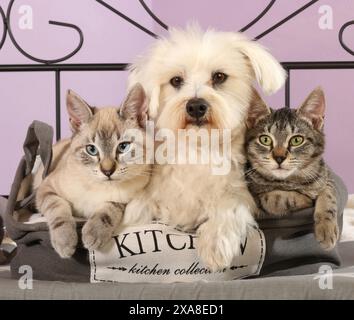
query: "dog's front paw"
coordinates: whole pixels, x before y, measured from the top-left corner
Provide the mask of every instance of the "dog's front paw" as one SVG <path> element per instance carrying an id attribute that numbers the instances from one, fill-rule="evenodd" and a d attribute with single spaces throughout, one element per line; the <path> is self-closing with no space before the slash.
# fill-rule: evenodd
<path id="1" fill-rule="evenodd" d="M 114 231 L 113 224 L 110 224 L 110 218 L 107 214 L 106 216 L 95 216 L 90 218 L 85 224 L 82 230 L 82 241 L 85 248 L 89 250 L 95 250 L 101 248 L 107 244 L 112 237 Z"/>
<path id="2" fill-rule="evenodd" d="M 213 272 L 229 267 L 231 264 L 234 256 L 238 254 L 237 248 L 240 242 L 236 242 L 232 245 L 228 240 L 224 239 L 211 239 L 207 236 L 201 235 L 198 241 L 197 250 L 198 250 L 198 254 L 203 264 Z M 231 247 L 234 245 L 234 248 Z"/>
<path id="3" fill-rule="evenodd" d="M 214 272 L 231 266 L 234 257 L 240 254 L 240 246 L 243 239 L 238 234 L 232 230 L 220 232 L 214 224 L 206 222 L 198 229 L 199 237 L 197 241 L 197 249 L 199 257 L 205 266 Z M 245 233 L 243 237 L 247 237 Z"/>
<path id="4" fill-rule="evenodd" d="M 322 219 L 324 220 L 316 221 L 315 224 L 315 235 L 316 239 L 320 244 L 322 248 L 326 250 L 330 250 L 334 248 L 339 237 L 339 230 L 336 219 L 332 219 L 328 220 L 326 219 Z"/>
<path id="5" fill-rule="evenodd" d="M 74 220 L 67 221 L 62 221 L 58 222 L 58 224 L 53 226 L 50 231 L 51 241 L 53 247 L 60 257 L 65 258 L 69 258 L 73 255 L 75 251 L 77 246 L 78 238 L 76 228 L 76 224 Z"/>

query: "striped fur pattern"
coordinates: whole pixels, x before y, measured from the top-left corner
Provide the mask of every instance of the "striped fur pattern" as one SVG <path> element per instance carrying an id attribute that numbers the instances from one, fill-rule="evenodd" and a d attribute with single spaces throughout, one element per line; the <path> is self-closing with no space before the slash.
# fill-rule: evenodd
<path id="1" fill-rule="evenodd" d="M 258 94 L 254 92 L 254 100 L 250 110 L 247 122 L 248 129 L 246 135 L 246 151 L 248 159 L 246 167 L 246 175 L 249 188 L 259 207 L 268 216 L 281 216 L 290 212 L 310 207 L 315 206 L 314 218 L 315 224 L 315 236 L 323 248 L 329 250 L 335 246 L 339 235 L 337 221 L 337 204 L 334 183 L 329 174 L 329 170 L 322 158 L 325 146 L 325 138 L 323 130 L 325 103 L 323 91 L 318 87 L 308 97 L 299 109 L 285 108 L 274 110 L 267 107 Z"/>
<path id="2" fill-rule="evenodd" d="M 50 174 L 41 183 L 41 169 L 34 179 L 34 187 L 37 191 L 36 196 L 36 203 L 38 210 L 44 214 L 48 223 L 52 245 L 59 255 L 64 258 L 70 257 L 74 254 L 78 242 L 78 238 L 74 216 L 88 219 L 82 230 L 82 242 L 87 249 L 96 249 L 105 245 L 111 237 L 121 221 L 126 204 L 146 186 L 149 180 L 150 172 L 150 166 L 146 164 L 135 164 L 124 161 L 125 150 L 133 151 L 137 146 L 138 141 L 131 141 L 126 137 L 127 129 L 137 129 L 144 135 L 143 121 L 145 114 L 145 95 L 141 86 L 137 85 L 131 91 L 121 108 L 92 108 L 75 93 L 69 91 L 67 97 L 67 107 L 73 132 L 72 138 L 61 141 L 53 147 L 53 160 Z"/>

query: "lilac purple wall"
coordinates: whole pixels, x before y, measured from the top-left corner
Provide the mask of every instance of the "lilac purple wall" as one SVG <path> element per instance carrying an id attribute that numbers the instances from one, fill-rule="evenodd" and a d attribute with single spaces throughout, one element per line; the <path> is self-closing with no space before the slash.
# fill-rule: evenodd
<path id="1" fill-rule="evenodd" d="M 129 62 L 151 42 L 152 38 L 118 17 L 95 1 L 79 0 L 72 1 L 17 0 L 12 12 L 12 27 L 19 43 L 32 54 L 44 58 L 53 58 L 64 55 L 69 52 L 76 46 L 78 38 L 73 31 L 47 25 L 48 19 L 71 22 L 79 26 L 84 31 L 85 40 L 82 49 L 66 63 Z M 3 138 L 1 165 L 0 182 L 0 194 L 7 194 L 18 161 L 22 153 L 21 146 L 27 125 L 35 118 L 55 125 L 54 102 L 54 73 L 0 73 L 0 93 L 1 97 L 0 134 Z M 280 61 L 312 61 L 354 60 L 352 56 L 342 49 L 338 42 L 338 30 L 346 22 L 354 19 L 354 0 L 321 0 L 305 11 L 270 34 L 261 39 L 261 43 L 268 47 Z M 325 89 L 327 98 L 326 130 L 327 142 L 326 160 L 345 181 L 350 191 L 354 193 L 354 152 L 353 148 L 354 128 L 351 120 L 354 116 L 354 70 L 336 71 L 327 71 L 293 71 L 291 81 L 291 104 L 296 107 L 315 86 L 320 85 Z M 188 21 L 196 20 L 205 28 L 209 26 L 224 30 L 238 30 L 252 19 L 266 6 L 269 1 L 223 0 L 214 1 L 194 0 L 152 0 L 145 1 L 162 20 L 171 26 L 184 26 Z M 118 104 L 123 95 L 125 88 L 126 72 L 71 72 L 62 74 L 62 102 L 67 88 L 72 88 L 92 104 Z M 308 0 L 278 1 L 262 20 L 246 32 L 250 37 L 254 37 L 309 1 Z M 137 1 L 125 0 L 109 0 L 105 1 L 115 7 L 141 24 L 159 34 L 165 34 L 164 30 L 150 18 Z M 20 54 L 8 39 L 0 53 L 0 64 L 33 63 Z M 18 8 L 22 5 L 30 5 L 33 9 L 33 30 L 21 30 L 18 26 L 19 13 Z M 318 25 L 320 17 L 319 8 L 324 5 L 329 5 L 333 10 L 333 30 L 321 30 Z M 284 102 L 284 92 L 280 91 L 276 95 L 266 98 L 271 106 L 282 106 Z M 354 26 L 345 32 L 345 41 L 354 48 Z M 62 106 L 63 136 L 68 134 L 64 104 Z M 5 10 L 9 0 L 0 0 L 0 4 Z"/>

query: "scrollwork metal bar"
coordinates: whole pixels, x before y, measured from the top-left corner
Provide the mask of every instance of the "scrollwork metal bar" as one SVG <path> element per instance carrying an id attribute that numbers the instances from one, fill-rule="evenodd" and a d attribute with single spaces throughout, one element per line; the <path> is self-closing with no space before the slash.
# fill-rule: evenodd
<path id="1" fill-rule="evenodd" d="M 319 69 L 354 69 L 354 61 L 298 61 L 294 62 L 282 62 L 282 66 L 283 65 L 285 69 L 314 69 L 312 70 Z"/>
<path id="2" fill-rule="evenodd" d="M 125 71 L 129 64 L 123 63 L 117 64 L 54 64 L 50 65 L 46 64 L 34 64 L 30 65 L 28 64 L 20 65 L 16 64 L 12 65 L 0 65 L 0 72 L 54 72 L 55 76 L 55 109 L 56 121 L 55 125 L 56 135 L 56 141 L 60 140 L 61 136 L 61 98 L 60 94 L 61 88 L 61 72 L 70 71 Z"/>
<path id="3" fill-rule="evenodd" d="M 155 22 L 157 22 L 160 26 L 166 30 L 170 29 L 169 28 L 163 21 L 156 16 L 146 4 L 143 0 L 139 0 L 140 3 L 144 9 L 150 16 Z"/>
<path id="4" fill-rule="evenodd" d="M 264 15 L 269 11 L 274 4 L 275 4 L 276 0 L 272 0 L 266 7 L 258 16 L 245 26 L 238 31 L 240 32 L 244 32 L 254 25 L 255 24 L 260 20 L 261 20 Z"/>
<path id="5" fill-rule="evenodd" d="M 348 47 L 345 43 L 343 39 L 343 35 L 344 31 L 348 26 L 353 25 L 354 25 L 354 20 L 353 20 L 346 23 L 340 28 L 338 36 L 339 40 L 339 41 L 341 45 L 346 51 L 352 55 L 354 55 L 354 51 Z"/>
<path id="6" fill-rule="evenodd" d="M 285 84 L 285 105 L 286 107 L 290 107 L 290 81 L 291 71 L 292 70 L 284 68 L 287 72 L 287 76 Z"/>
<path id="7" fill-rule="evenodd" d="M 55 90 L 56 94 L 55 96 L 56 116 L 56 139 L 59 140 L 61 139 L 61 98 L 60 91 L 61 93 L 60 86 L 60 70 L 56 70 L 55 73 Z"/>
<path id="8" fill-rule="evenodd" d="M 0 14 L 2 19 L 3 27 L 3 32 L 2 37 L 0 41 L 0 51 L 3 46 L 6 40 L 7 30 L 7 23 L 5 14 L 1 6 L 0 7 Z"/>
<path id="9" fill-rule="evenodd" d="M 312 0 L 286 17 L 271 27 L 260 34 L 253 39 L 258 40 L 259 40 L 279 27 L 299 14 L 320 0 Z"/>
<path id="10" fill-rule="evenodd" d="M 80 38 L 79 43 L 75 50 L 65 56 L 61 58 L 56 59 L 48 60 L 37 58 L 26 52 L 17 42 L 15 38 L 11 29 L 11 11 L 15 0 L 11 0 L 8 6 L 6 17 L 7 30 L 10 38 L 12 42 L 18 51 L 31 60 L 41 63 L 47 64 L 51 64 L 60 62 L 64 61 L 68 59 L 77 53 L 81 48 L 83 44 L 84 38 L 83 34 L 80 28 L 73 24 L 63 22 L 55 21 L 49 21 L 49 24 L 75 29 L 78 33 Z"/>
<path id="11" fill-rule="evenodd" d="M 0 5 L 0 17 L 1 15 L 4 30 L 0 42 L 0 49 L 5 43 L 7 31 L 14 46 L 25 56 L 34 61 L 39 62 L 39 64 L 20 64 L 0 65 L 0 72 L 38 72 L 45 71 L 54 72 L 55 76 L 55 96 L 56 118 L 56 135 L 58 140 L 61 136 L 60 127 L 61 123 L 60 114 L 60 97 L 61 73 L 67 71 L 123 71 L 127 69 L 128 63 L 106 63 L 74 64 L 55 64 L 68 59 L 77 53 L 81 48 L 83 44 L 84 38 L 82 31 L 78 26 L 69 23 L 54 21 L 49 21 L 49 24 L 71 28 L 77 31 L 80 37 L 79 44 L 74 51 L 64 57 L 51 60 L 47 60 L 34 57 L 22 49 L 16 41 L 11 29 L 10 19 L 11 17 L 11 10 L 15 0 L 10 0 L 6 15 Z M 336 69 L 354 69 L 354 61 L 333 61 L 311 62 L 283 62 L 284 67 L 288 73 L 288 77 L 285 86 L 285 104 L 290 107 L 290 90 L 291 70 Z M 155 38 L 159 36 L 143 26 L 122 13 L 102 0 L 95 0 L 100 4 L 145 33 Z M 256 41 L 269 34 L 280 26 L 293 18 L 318 1 L 319 0 L 312 0 L 256 37 Z M 276 0 L 271 0 L 264 10 L 254 19 L 239 31 L 245 31 L 258 22 L 271 8 L 274 4 Z M 342 26 L 339 32 L 339 41 L 342 47 L 349 53 L 354 55 L 354 51 L 349 48 L 344 42 L 343 37 L 344 30 L 350 25 L 354 24 L 354 21 L 349 21 Z M 146 12 L 162 27 L 168 29 L 167 25 L 153 13 L 143 0 L 138 0 Z"/>
<path id="12" fill-rule="evenodd" d="M 157 35 L 140 24 L 130 18 L 122 13 L 118 10 L 113 7 L 102 0 L 96 0 L 97 2 L 105 7 L 114 13 L 122 18 L 127 21 L 134 26 L 147 34 L 155 38 L 158 38 L 158 35 Z"/>
<path id="13" fill-rule="evenodd" d="M 93 64 L 87 63 L 89 64 L 54 64 L 50 65 L 34 64 L 18 64 L 0 65 L 0 72 L 32 72 L 39 71 L 37 72 L 44 71 L 122 71 L 126 70 L 126 69 L 129 64 L 125 63 L 101 63 Z"/>
<path id="14" fill-rule="evenodd" d="M 300 62 L 282 62 L 283 67 L 287 71 L 288 75 L 285 85 L 285 105 L 289 107 L 291 106 L 290 97 L 290 90 L 291 70 L 327 70 L 354 69 L 354 61 L 322 61 L 318 62 L 310 61 L 304 61 Z"/>

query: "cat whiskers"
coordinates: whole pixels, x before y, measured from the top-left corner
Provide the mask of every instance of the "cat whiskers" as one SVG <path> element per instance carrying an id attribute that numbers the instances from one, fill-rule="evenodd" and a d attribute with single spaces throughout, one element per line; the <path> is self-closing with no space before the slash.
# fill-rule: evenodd
<path id="1" fill-rule="evenodd" d="M 128 168 L 126 167 L 122 168 L 121 167 L 118 171 L 118 173 L 119 175 L 124 174 L 128 172 Z"/>
<path id="2" fill-rule="evenodd" d="M 141 177 L 149 177 L 151 176 L 151 172 L 144 172 L 136 173 L 135 171 L 131 172 L 128 171 L 125 177 L 128 179 L 132 178 Z"/>
<path id="3" fill-rule="evenodd" d="M 315 174 L 308 169 L 304 169 L 306 170 L 303 170 L 304 177 L 307 183 L 308 182 L 313 182 L 320 188 L 322 188 L 324 185 L 326 180 L 324 177 L 320 176 L 320 177 L 315 175 Z"/>

